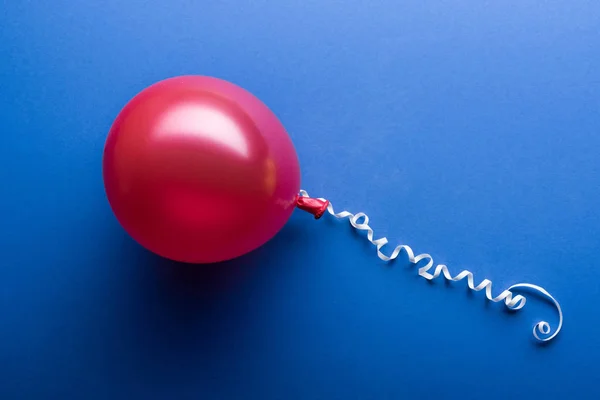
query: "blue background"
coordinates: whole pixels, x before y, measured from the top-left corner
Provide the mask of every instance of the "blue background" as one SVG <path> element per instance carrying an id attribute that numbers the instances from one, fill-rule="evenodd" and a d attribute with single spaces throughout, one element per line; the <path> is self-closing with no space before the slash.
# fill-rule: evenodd
<path id="1" fill-rule="evenodd" d="M 0 399 L 93 399 L 279 399 L 520 398 L 547 395 L 551 398 L 599 398 L 597 377 L 600 345 L 598 250 L 600 246 L 600 4 L 595 1 L 345 1 L 321 0 L 253 1 L 4 1 L 0 5 L 0 138 L 2 222 L 0 226 Z M 228 79 L 252 91 L 274 110 L 290 132 L 301 161 L 303 187 L 313 194 L 328 197 L 336 206 L 368 213 L 377 232 L 448 264 L 454 273 L 465 267 L 495 282 L 495 293 L 515 282 L 528 281 L 545 287 L 560 300 L 565 312 L 565 330 L 548 346 L 535 345 L 530 329 L 537 320 L 545 319 L 555 326 L 558 318 L 552 307 L 533 296 L 523 310 L 512 313 L 465 289 L 465 284 L 427 283 L 404 258 L 389 266 L 378 260 L 372 247 L 346 224 L 328 219 L 317 221 L 298 211 L 275 239 L 251 254 L 223 265 L 193 268 L 163 260 L 138 247 L 119 227 L 106 201 L 101 176 L 101 156 L 107 131 L 122 106 L 141 89 L 159 80 L 179 74 L 206 74 Z"/>

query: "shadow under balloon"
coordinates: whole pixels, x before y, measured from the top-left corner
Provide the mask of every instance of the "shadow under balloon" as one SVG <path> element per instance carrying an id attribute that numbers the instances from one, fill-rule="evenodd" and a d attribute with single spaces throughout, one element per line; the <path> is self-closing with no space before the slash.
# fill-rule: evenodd
<path id="1" fill-rule="evenodd" d="M 163 258 L 138 247 L 137 251 L 143 254 L 138 263 L 140 268 L 149 268 L 155 275 L 166 295 L 182 296 L 187 300 L 210 298 L 215 298 L 228 293 L 240 285 L 259 279 L 261 275 L 271 273 L 266 268 L 273 268 L 274 264 L 279 264 L 296 251 L 306 248 L 307 243 L 302 241 L 303 231 L 309 230 L 305 223 L 293 217 L 282 229 L 278 234 L 265 244 L 252 252 L 232 260 L 210 264 L 195 264 L 183 263 Z"/>
<path id="2" fill-rule="evenodd" d="M 263 330 L 258 324 L 269 316 L 264 316 L 265 309 L 278 299 L 268 297 L 273 293 L 269 285 L 274 285 L 299 264 L 284 262 L 292 254 L 300 254 L 308 245 L 306 217 L 293 216 L 279 233 L 262 247 L 246 255 L 233 260 L 214 264 L 198 265 L 175 262 L 152 254 L 130 240 L 123 251 L 123 262 L 128 263 L 131 278 L 121 285 L 123 303 L 108 322 L 110 329 L 119 331 L 121 368 L 139 371 L 140 380 L 159 379 L 176 374 L 183 380 L 196 379 L 200 375 L 212 375 L 216 365 L 221 365 L 227 360 L 234 364 L 239 348 L 246 346 L 256 346 L 262 339 L 256 336 Z"/>

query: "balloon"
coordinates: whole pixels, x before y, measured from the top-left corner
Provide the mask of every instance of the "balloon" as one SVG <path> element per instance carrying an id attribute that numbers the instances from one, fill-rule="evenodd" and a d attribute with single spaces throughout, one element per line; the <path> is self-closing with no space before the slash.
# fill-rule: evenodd
<path id="1" fill-rule="evenodd" d="M 107 198 L 116 217 L 127 233 L 145 248 L 165 258 L 188 263 L 211 263 L 235 258 L 256 249 L 274 236 L 286 223 L 294 209 L 300 187 L 300 174 L 298 160 L 293 144 L 279 120 L 261 101 L 245 90 L 231 83 L 216 78 L 200 76 L 181 76 L 158 82 L 139 93 L 122 109 L 109 131 L 103 155 L 103 176 Z"/>

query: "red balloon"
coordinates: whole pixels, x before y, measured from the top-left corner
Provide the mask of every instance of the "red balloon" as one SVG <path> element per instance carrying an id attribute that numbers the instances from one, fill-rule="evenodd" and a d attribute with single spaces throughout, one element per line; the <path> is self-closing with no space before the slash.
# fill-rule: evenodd
<path id="1" fill-rule="evenodd" d="M 261 101 L 245 90 L 231 83 L 216 78 L 197 76 L 182 76 L 161 81 L 143 90 L 124 107 L 112 125 L 105 145 L 103 161 L 103 177 L 108 200 L 120 224 L 142 246 L 159 255 L 174 260 L 191 263 L 207 263 L 228 260 L 252 251 L 272 238 L 284 225 L 292 213 L 300 186 L 300 174 L 298 160 L 293 144 L 279 120 Z"/>

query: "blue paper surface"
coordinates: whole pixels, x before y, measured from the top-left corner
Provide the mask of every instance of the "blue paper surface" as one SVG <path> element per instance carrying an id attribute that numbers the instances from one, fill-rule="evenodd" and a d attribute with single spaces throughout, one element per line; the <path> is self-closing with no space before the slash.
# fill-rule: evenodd
<path id="1" fill-rule="evenodd" d="M 413 399 L 600 398 L 596 380 L 600 355 L 598 299 L 600 224 L 600 3 L 591 1 L 301 1 L 16 1 L 0 5 L 0 170 L 2 217 L 0 230 L 0 399 Z M 496 294 L 513 283 L 530 282 L 545 287 L 561 302 L 565 315 L 564 331 L 548 346 L 538 346 L 530 334 L 533 324 L 543 318 L 555 326 L 558 318 L 552 306 L 532 295 L 524 309 L 513 313 L 467 290 L 465 283 L 426 282 L 403 257 L 391 265 L 379 261 L 372 246 L 345 223 L 297 212 L 276 238 L 254 253 L 219 266 L 189 267 L 163 260 L 141 249 L 121 230 L 105 198 L 101 173 L 102 150 L 109 127 L 122 106 L 141 89 L 161 79 L 180 74 L 203 74 L 227 79 L 251 91 L 271 107 L 289 130 L 301 161 L 303 187 L 313 195 L 327 197 L 339 208 L 367 212 L 377 234 L 429 254 L 456 273 L 467 267 L 478 279 L 491 278 Z"/>

